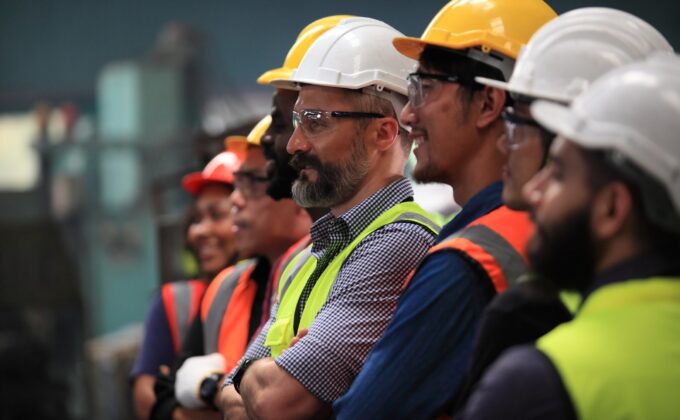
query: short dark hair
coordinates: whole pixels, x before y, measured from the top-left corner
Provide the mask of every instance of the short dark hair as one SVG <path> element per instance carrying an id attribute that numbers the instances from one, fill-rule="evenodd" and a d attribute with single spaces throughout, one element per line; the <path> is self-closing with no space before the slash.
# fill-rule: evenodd
<path id="1" fill-rule="evenodd" d="M 630 192 L 632 199 L 632 213 L 634 233 L 643 244 L 654 251 L 670 257 L 676 257 L 680 251 L 680 233 L 676 226 L 669 228 L 667 220 L 675 218 L 677 223 L 678 217 L 667 191 L 660 182 L 652 178 L 636 165 L 628 160 L 617 157 L 609 150 L 588 150 L 580 148 L 579 150 L 586 163 L 586 169 L 591 190 L 596 191 L 611 182 L 622 182 Z M 664 222 L 660 224 L 659 220 L 663 218 Z"/>
<path id="2" fill-rule="evenodd" d="M 399 122 L 399 118 L 392 102 L 382 97 L 375 95 L 361 92 L 360 90 L 348 90 L 350 96 L 355 102 L 359 108 L 358 111 L 365 112 L 377 113 L 394 118 Z M 408 136 L 408 134 L 399 123 L 398 130 L 398 134 L 400 138 L 401 147 L 407 155 L 411 151 L 412 141 Z M 359 126 L 362 131 L 368 126 L 369 120 L 359 120 Z"/>
<path id="3" fill-rule="evenodd" d="M 505 79 L 501 70 L 479 61 L 468 57 L 462 52 L 458 52 L 454 50 L 432 46 L 426 46 L 419 59 L 420 65 L 444 74 L 458 76 L 462 82 L 461 85 L 461 98 L 466 106 L 470 105 L 475 92 L 482 90 L 485 87 L 475 81 L 475 77 L 482 77 L 504 81 Z"/>

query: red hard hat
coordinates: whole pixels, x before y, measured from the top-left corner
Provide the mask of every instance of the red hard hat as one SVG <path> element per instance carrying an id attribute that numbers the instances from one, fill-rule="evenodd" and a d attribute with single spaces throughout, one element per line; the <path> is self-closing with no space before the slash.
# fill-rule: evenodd
<path id="1" fill-rule="evenodd" d="M 206 166 L 202 172 L 195 172 L 185 175 L 182 179 L 182 185 L 186 191 L 193 195 L 197 195 L 206 184 L 214 182 L 226 184 L 233 187 L 234 177 L 234 172 L 237 171 L 242 162 L 243 157 L 231 151 L 224 151 L 215 156 Z"/>

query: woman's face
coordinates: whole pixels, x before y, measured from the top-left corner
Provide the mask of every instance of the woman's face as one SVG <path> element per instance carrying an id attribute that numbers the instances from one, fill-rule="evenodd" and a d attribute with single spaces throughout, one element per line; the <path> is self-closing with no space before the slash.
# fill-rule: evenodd
<path id="1" fill-rule="evenodd" d="M 231 188 L 225 185 L 215 184 L 208 184 L 199 192 L 194 205 L 194 216 L 189 226 L 187 234 L 187 240 L 189 247 L 195 252 L 201 271 L 211 278 L 217 274 L 230 263 L 236 254 L 234 237 L 232 227 L 232 215 Z"/>

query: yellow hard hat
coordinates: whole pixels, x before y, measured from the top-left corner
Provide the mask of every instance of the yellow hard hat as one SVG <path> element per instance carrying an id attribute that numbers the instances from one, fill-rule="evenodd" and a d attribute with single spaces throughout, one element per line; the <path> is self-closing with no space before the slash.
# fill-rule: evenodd
<path id="1" fill-rule="evenodd" d="M 256 124 L 250 132 L 247 137 L 247 143 L 250 144 L 259 146 L 261 143 L 261 139 L 264 134 L 270 126 L 272 121 L 271 115 L 266 115 Z"/>
<path id="2" fill-rule="evenodd" d="M 246 136 L 238 135 L 227 136 L 224 142 L 226 151 L 234 153 L 241 156 L 245 156 L 248 148 L 248 142 Z"/>
<path id="3" fill-rule="evenodd" d="M 522 46 L 527 43 L 536 30 L 544 24 L 557 16 L 553 9 L 542 0 L 452 0 L 440 10 L 430 23 L 420 38 L 412 37 L 395 38 L 393 42 L 398 51 L 410 58 L 419 59 L 424 48 L 429 45 L 458 50 L 476 47 L 488 54 L 492 51 L 502 54 L 512 59 L 516 59 Z"/>
<path id="4" fill-rule="evenodd" d="M 244 155 L 249 145 L 260 146 L 260 140 L 271 124 L 272 120 L 271 115 L 267 115 L 260 120 L 251 130 L 247 136 L 236 135 L 232 136 L 228 136 L 225 140 L 225 146 L 226 150 L 240 155 Z"/>
<path id="5" fill-rule="evenodd" d="M 328 30 L 334 27 L 343 20 L 353 16 L 349 15 L 335 15 L 319 19 L 309 24 L 301 31 L 292 47 L 290 49 L 286 57 L 282 67 L 270 70 L 261 75 L 257 80 L 258 84 L 268 85 L 272 80 L 285 80 L 289 79 L 293 72 L 299 65 L 303 57 L 312 43 L 320 36 Z"/>

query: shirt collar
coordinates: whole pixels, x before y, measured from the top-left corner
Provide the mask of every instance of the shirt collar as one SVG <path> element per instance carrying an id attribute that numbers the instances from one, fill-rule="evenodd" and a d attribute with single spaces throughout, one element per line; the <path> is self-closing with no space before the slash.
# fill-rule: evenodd
<path id="1" fill-rule="evenodd" d="M 355 238 L 373 221 L 384 212 L 398 203 L 412 199 L 413 190 L 409 180 L 401 177 L 379 190 L 340 216 L 336 217 L 330 212 L 323 216 L 313 224 L 310 232 L 313 244 L 313 253 L 317 247 L 322 248 L 326 247 L 332 236 L 341 235 L 347 243 Z"/>
<path id="2" fill-rule="evenodd" d="M 680 262 L 653 252 L 646 252 L 615 265 L 599 273 L 592 284 L 586 291 L 584 295 L 584 299 L 598 289 L 607 285 L 629 280 L 642 279 L 658 276 L 676 276 L 680 275 Z"/>
<path id="3" fill-rule="evenodd" d="M 502 205 L 502 192 L 503 186 L 502 182 L 498 181 L 489 185 L 474 195 L 455 217 L 443 227 L 438 238 L 440 240 L 445 238 L 460 230 L 476 219 L 494 210 Z"/>

